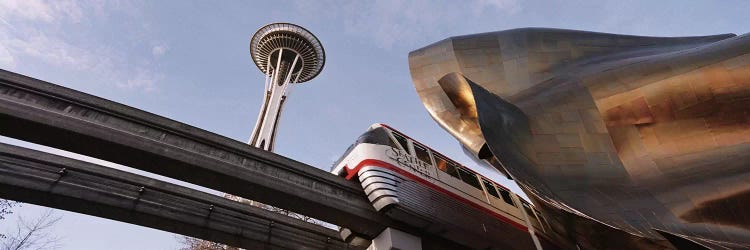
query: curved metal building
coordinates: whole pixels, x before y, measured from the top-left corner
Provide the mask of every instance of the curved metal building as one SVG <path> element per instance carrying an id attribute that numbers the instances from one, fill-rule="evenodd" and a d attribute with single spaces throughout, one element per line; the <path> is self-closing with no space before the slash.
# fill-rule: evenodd
<path id="1" fill-rule="evenodd" d="M 423 103 L 433 118 L 462 144 L 466 151 L 479 162 L 490 165 L 514 179 L 550 219 L 550 223 L 559 236 L 587 249 L 682 248 L 686 247 L 723 248 L 750 248 L 750 36 L 729 34 L 697 37 L 647 37 L 540 28 L 527 28 L 449 38 L 410 53 L 409 64 L 414 85 Z"/>

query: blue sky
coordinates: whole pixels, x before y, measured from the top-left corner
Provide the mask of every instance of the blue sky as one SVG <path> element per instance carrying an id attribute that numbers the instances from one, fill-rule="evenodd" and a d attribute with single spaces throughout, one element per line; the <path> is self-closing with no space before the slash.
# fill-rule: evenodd
<path id="1" fill-rule="evenodd" d="M 432 121 L 416 95 L 408 72 L 407 55 L 410 51 L 451 36 L 524 27 L 552 27 L 638 35 L 669 36 L 705 35 L 724 33 L 744 34 L 750 30 L 750 1 L 578 1 L 572 0 L 530 1 L 511 0 L 417 1 L 304 1 L 223 1 L 219 3 L 203 1 L 83 1 L 0 0 L 0 67 L 119 102 L 180 121 L 241 141 L 247 141 L 258 111 L 263 89 L 263 76 L 249 59 L 249 38 L 259 27 L 272 22 L 291 22 L 306 27 L 320 39 L 326 49 L 327 61 L 322 73 L 314 80 L 294 87 L 285 108 L 278 134 L 276 149 L 278 153 L 326 170 L 357 136 L 374 122 L 387 123 L 470 167 L 475 167 L 463 154 L 457 142 Z M 174 234 L 93 217 L 58 211 L 64 217 L 53 232 L 63 238 L 62 249 L 177 249 L 179 245 Z M 44 209 L 33 205 L 23 205 L 15 215 L 34 216 Z M 513 184 L 488 170 L 484 172 L 518 191 Z M 12 219 L 0 223 L 0 230 L 5 230 L 16 221 Z M 40 147 L 6 138 L 0 138 L 4 142 Z M 123 168 L 110 163 L 96 161 L 109 166 Z M 67 152 L 53 151 L 70 156 Z"/>

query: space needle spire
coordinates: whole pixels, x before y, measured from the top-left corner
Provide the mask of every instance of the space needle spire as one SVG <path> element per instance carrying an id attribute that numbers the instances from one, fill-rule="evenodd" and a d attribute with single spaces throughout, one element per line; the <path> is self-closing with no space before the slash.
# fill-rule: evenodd
<path id="1" fill-rule="evenodd" d="M 249 142 L 250 145 L 269 151 L 274 151 L 275 137 L 279 122 L 280 115 L 288 93 L 293 84 L 306 82 L 314 78 L 322 71 L 325 61 L 325 52 L 320 42 L 311 32 L 300 26 L 288 23 L 273 23 L 262 27 L 254 34 L 250 42 L 250 53 L 253 61 L 261 72 L 265 73 L 265 94 L 255 127 Z"/>

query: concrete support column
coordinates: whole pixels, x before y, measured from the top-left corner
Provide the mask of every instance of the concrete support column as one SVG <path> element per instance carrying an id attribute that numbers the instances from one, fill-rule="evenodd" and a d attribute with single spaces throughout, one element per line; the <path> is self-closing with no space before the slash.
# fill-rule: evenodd
<path id="1" fill-rule="evenodd" d="M 368 248 L 368 250 L 421 250 L 422 248 L 421 238 L 392 228 L 387 228 L 376 237 L 376 238 L 372 240 L 372 244 Z"/>

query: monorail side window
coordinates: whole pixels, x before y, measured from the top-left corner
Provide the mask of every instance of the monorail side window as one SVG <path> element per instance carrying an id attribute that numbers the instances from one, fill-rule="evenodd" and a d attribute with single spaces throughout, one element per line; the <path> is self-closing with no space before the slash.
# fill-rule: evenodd
<path id="1" fill-rule="evenodd" d="M 476 188 L 481 190 L 482 189 L 480 184 L 475 174 L 463 168 L 458 168 L 458 171 L 460 175 L 462 181 Z"/>
<path id="2" fill-rule="evenodd" d="M 499 199 L 500 199 L 500 197 L 495 188 L 494 184 L 485 179 L 482 179 L 482 181 L 489 195 L 491 195 Z"/>
<path id="3" fill-rule="evenodd" d="M 428 150 L 424 147 L 416 143 L 413 143 L 414 152 L 415 152 L 417 158 L 429 164 L 432 164 Z"/>
<path id="4" fill-rule="evenodd" d="M 442 156 L 435 154 L 435 164 L 438 169 L 444 172 L 447 172 L 448 164 L 447 160 L 445 160 Z"/>
<path id="5" fill-rule="evenodd" d="M 451 161 L 447 160 L 444 156 L 437 154 L 433 154 L 435 158 L 435 163 L 437 168 L 442 171 L 458 179 L 460 179 L 459 175 L 457 171 L 457 165 Z"/>
<path id="6" fill-rule="evenodd" d="M 503 200 L 508 204 L 514 206 L 516 206 L 513 201 L 510 194 L 510 191 L 507 190 L 503 188 L 498 187 L 498 189 L 501 195 Z"/>
<path id="7" fill-rule="evenodd" d="M 409 151 L 409 149 L 406 138 L 395 132 L 392 133 L 392 134 L 401 147 L 408 153 Z"/>

